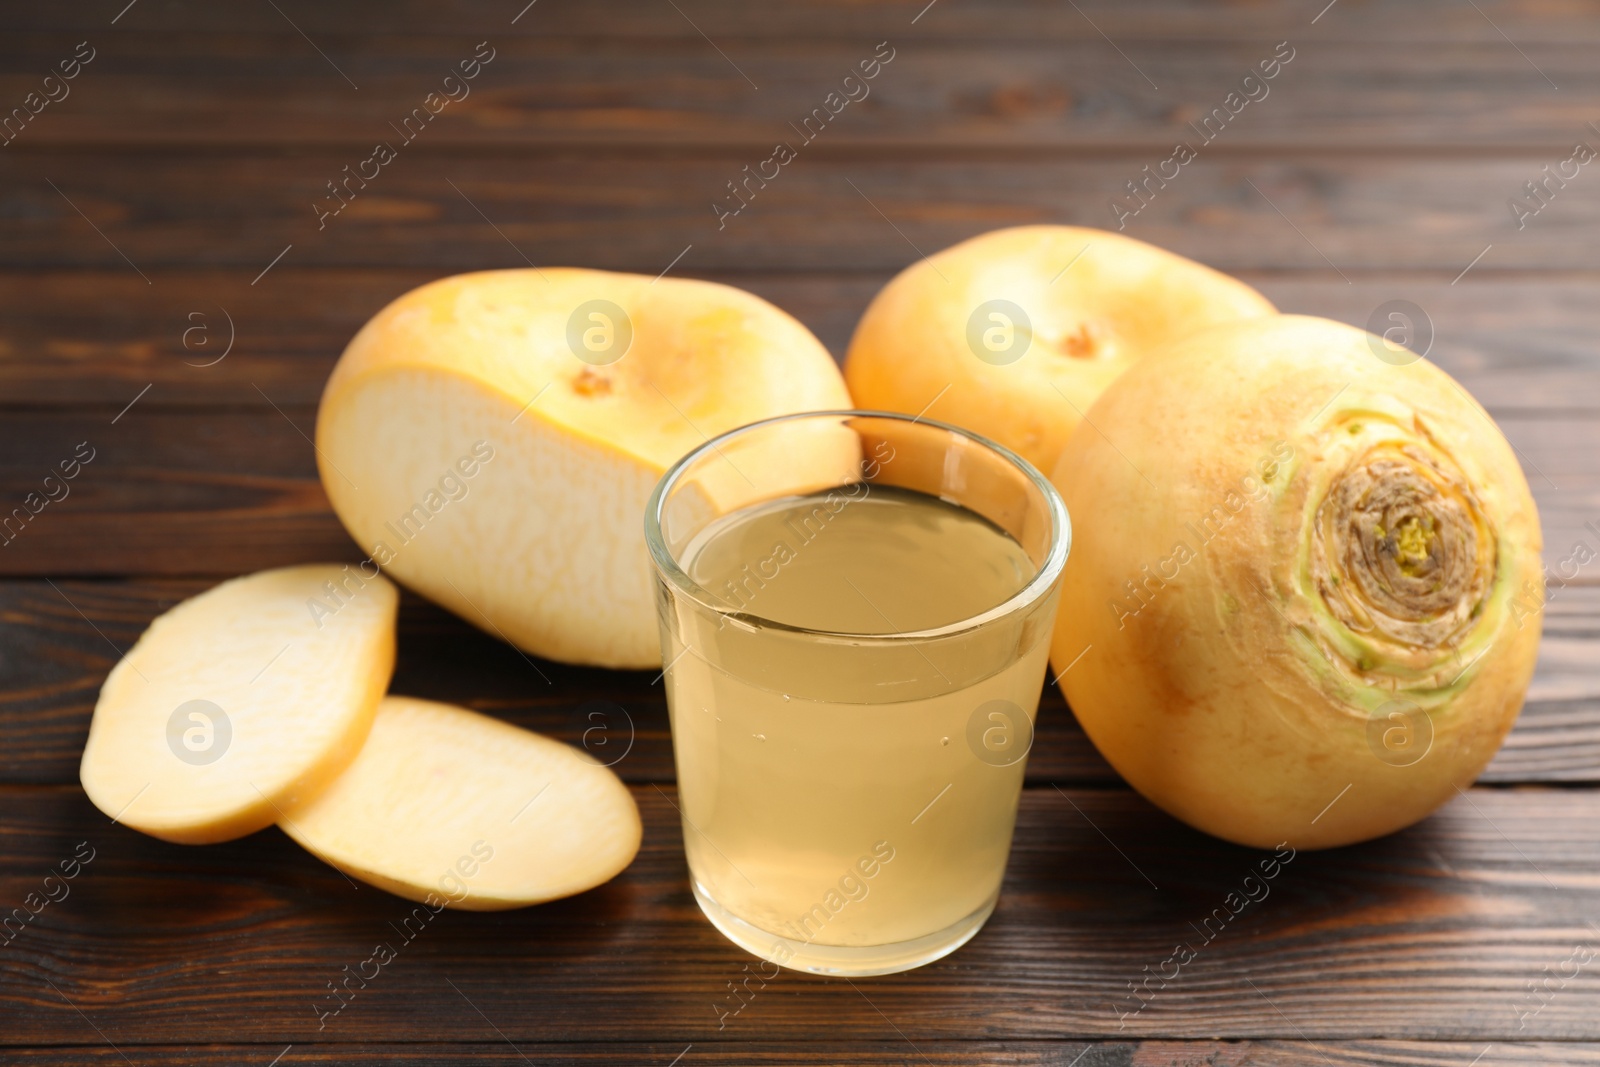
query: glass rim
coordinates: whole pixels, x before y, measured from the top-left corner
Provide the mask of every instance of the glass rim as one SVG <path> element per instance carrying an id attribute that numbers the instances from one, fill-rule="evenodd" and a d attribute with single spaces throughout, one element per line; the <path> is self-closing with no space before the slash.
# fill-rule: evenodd
<path id="1" fill-rule="evenodd" d="M 952 424 L 901 413 L 866 409 L 826 409 L 791 413 L 759 420 L 718 434 L 686 453 L 661 476 L 648 501 L 644 523 L 646 544 L 657 573 L 682 594 L 712 614 L 743 625 L 853 643 L 886 645 L 960 635 L 1025 609 L 1048 593 L 1061 574 L 1072 543 L 1070 516 L 1056 487 L 1031 462 L 997 442 Z M 667 493 L 690 466 L 713 452 L 720 455 L 722 446 L 735 438 L 781 423 L 820 418 L 836 419 L 877 418 L 930 427 L 952 433 L 994 453 L 1024 476 L 1040 493 L 1051 521 L 1050 544 L 1036 573 L 1022 588 L 999 604 L 975 615 L 935 628 L 884 633 L 865 633 L 826 630 L 794 625 L 730 607 L 689 576 L 678 563 L 665 543 L 660 526 L 661 512 Z"/>

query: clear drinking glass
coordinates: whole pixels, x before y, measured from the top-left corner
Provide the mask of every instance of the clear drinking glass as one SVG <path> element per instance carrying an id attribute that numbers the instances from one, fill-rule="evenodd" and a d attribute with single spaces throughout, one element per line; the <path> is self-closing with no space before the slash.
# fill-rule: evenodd
<path id="1" fill-rule="evenodd" d="M 779 965 L 820 973 L 862 976 L 904 970 L 941 958 L 972 938 L 994 909 L 1006 864 L 1070 535 L 1064 503 L 1049 482 L 1020 457 L 967 431 L 903 415 L 858 411 L 810 413 L 763 421 L 722 435 L 689 454 L 664 476 L 647 507 L 646 538 L 657 574 L 657 601 L 685 846 L 695 896 L 710 921 L 736 944 Z M 925 628 L 901 628 L 904 619 L 939 618 L 940 611 L 963 613 Z M 893 580 L 904 595 L 881 592 Z"/>

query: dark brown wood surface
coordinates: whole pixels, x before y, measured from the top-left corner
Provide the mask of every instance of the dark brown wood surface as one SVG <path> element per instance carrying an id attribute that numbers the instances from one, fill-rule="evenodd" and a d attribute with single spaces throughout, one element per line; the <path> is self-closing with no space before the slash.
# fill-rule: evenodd
<path id="1" fill-rule="evenodd" d="M 72 488 L 0 551 L 0 913 L 22 904 L 60 860 L 92 848 L 84 873 L 0 949 L 0 1061 L 11 1063 L 444 1063 L 1266 1065 L 1600 1064 L 1600 963 L 1570 964 L 1600 951 L 1600 564 L 1572 565 L 1577 545 L 1600 549 L 1600 163 L 1584 166 L 1520 226 L 1508 203 L 1584 143 L 1600 149 L 1600 8 L 1582 0 L 1146 1 L 801 0 L 776 6 L 697 0 L 207 4 L 192 0 L 13 4 L 0 23 L 0 116 L 86 41 L 95 53 L 69 87 L 0 146 L 0 500 L 13 507 L 80 441 L 96 453 Z M 1144 1005 L 1131 991 L 1230 892 L 1258 857 L 1181 827 L 1126 789 L 1047 690 L 1001 908 L 979 937 L 953 957 L 906 975 L 847 982 L 785 973 L 763 986 L 693 905 L 679 837 L 664 699 L 652 675 L 527 664 L 517 653 L 418 598 L 404 598 L 396 691 L 458 702 L 572 741 L 577 711 L 601 707 L 647 826 L 639 860 L 611 884 L 566 902 L 494 915 L 445 913 L 336 1016 L 318 1019 L 327 984 L 367 957 L 407 907 L 325 868 L 274 830 L 210 849 L 166 845 L 112 824 L 82 796 L 75 767 L 104 674 L 155 615 L 224 576 L 293 561 L 359 558 L 318 485 L 309 436 L 322 384 L 347 338 L 378 308 L 413 285 L 456 270 L 558 263 L 680 273 L 745 286 L 801 318 L 837 356 L 877 287 L 919 255 L 993 227 L 1034 221 L 1112 225 L 1109 205 L 1284 40 L 1295 58 L 1127 224 L 1127 232 L 1239 274 L 1285 309 L 1365 324 L 1386 300 L 1412 300 L 1426 315 L 1433 359 L 1482 401 L 1518 450 L 1541 509 L 1553 584 L 1538 671 L 1519 725 L 1477 786 L 1413 829 L 1361 846 L 1296 857 L 1257 903 Z M 466 99 L 452 105 L 340 214 L 319 228 L 314 203 L 482 40 L 495 50 Z M 881 41 L 895 50 L 865 99 L 841 112 L 747 208 L 720 228 L 711 206 L 744 165 L 761 161 Z"/>

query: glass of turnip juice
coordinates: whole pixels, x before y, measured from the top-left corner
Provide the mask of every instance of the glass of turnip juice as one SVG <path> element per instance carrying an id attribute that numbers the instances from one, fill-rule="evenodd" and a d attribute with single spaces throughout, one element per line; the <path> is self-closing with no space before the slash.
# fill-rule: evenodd
<path id="1" fill-rule="evenodd" d="M 909 416 L 870 412 L 823 412 L 781 417 L 731 431 L 689 454 L 664 476 L 647 507 L 646 536 L 657 577 L 657 601 L 683 833 L 693 891 L 708 919 L 737 945 L 778 965 L 826 974 L 867 975 L 905 970 L 941 958 L 972 938 L 994 909 L 1006 865 L 1070 533 L 1064 504 L 1047 480 L 1018 456 L 968 432 Z"/>

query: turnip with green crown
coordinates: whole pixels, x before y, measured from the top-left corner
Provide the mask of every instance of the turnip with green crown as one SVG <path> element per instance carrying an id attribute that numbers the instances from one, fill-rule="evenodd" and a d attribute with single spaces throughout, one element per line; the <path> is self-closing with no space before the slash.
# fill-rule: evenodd
<path id="1" fill-rule="evenodd" d="M 1090 430 L 1072 436 L 1053 475 L 1075 523 L 1051 657 L 1064 694 L 1099 751 L 1149 800 L 1199 829 L 1247 846 L 1331 847 L 1387 834 L 1422 818 L 1472 782 L 1495 753 L 1521 707 L 1536 659 L 1542 598 L 1541 535 L 1536 508 L 1514 452 L 1486 412 L 1441 370 L 1353 327 L 1311 317 L 1279 316 L 1218 326 L 1133 365 L 1089 411 Z"/>

